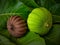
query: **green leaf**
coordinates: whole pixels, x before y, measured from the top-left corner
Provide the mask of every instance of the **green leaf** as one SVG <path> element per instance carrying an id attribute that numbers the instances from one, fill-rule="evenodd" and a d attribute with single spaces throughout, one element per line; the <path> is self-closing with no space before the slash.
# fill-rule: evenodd
<path id="1" fill-rule="evenodd" d="M 38 3 L 41 8 L 41 6 L 47 8 L 48 9 L 52 6 L 56 4 L 55 0 L 38 0 L 38 1 L 37 5 Z"/>
<path id="2" fill-rule="evenodd" d="M 53 0 L 44 0 L 44 4 L 43 2 L 42 4 L 43 1 L 41 1 L 41 4 L 42 6 L 48 9 L 52 6 L 56 4 L 57 3 Z"/>
<path id="3" fill-rule="evenodd" d="M 39 38 L 37 38 L 28 43 L 27 45 L 46 45 L 45 40 L 41 37 Z"/>
<path id="4" fill-rule="evenodd" d="M 26 5 L 32 8 L 36 8 L 36 7 L 39 7 L 37 3 L 36 0 L 26 0 L 24 1 L 24 0 L 19 0 L 22 1 Z M 37 1 L 38 1 L 38 0 Z"/>
<path id="5" fill-rule="evenodd" d="M 0 45 L 17 45 L 12 42 L 7 38 L 1 35 L 0 36 Z"/>
<path id="6" fill-rule="evenodd" d="M 18 0 L 8 0 L 10 1 L 6 0 L 0 0 L 0 14 L 5 13 L 22 13 L 23 15 L 23 17 L 27 18 L 29 13 L 31 12 L 31 9 L 24 4 Z"/>
<path id="7" fill-rule="evenodd" d="M 60 15 L 60 4 L 55 4 L 57 5 L 52 5 L 54 6 L 50 7 L 50 9 L 49 9 L 52 14 L 55 15 Z"/>
<path id="8" fill-rule="evenodd" d="M 60 3 L 60 0 L 54 0 L 57 2 L 55 3 Z"/>
<path id="9" fill-rule="evenodd" d="M 20 38 L 19 38 L 16 40 L 19 45 L 21 42 L 21 45 L 41 45 L 39 44 L 44 45 L 45 45 L 45 40 L 37 34 L 36 34 L 32 32 L 28 32 L 24 37 Z"/>
<path id="10" fill-rule="evenodd" d="M 0 0 L 0 13 L 6 13 L 10 12 L 12 8 L 18 1 L 16 0 Z"/>
<path id="11" fill-rule="evenodd" d="M 0 29 L 0 34 L 8 38 L 10 38 L 10 35 L 7 29 L 2 29 L 1 31 Z"/>
<path id="12" fill-rule="evenodd" d="M 12 36 L 10 34 L 7 29 L 3 29 L 1 30 L 0 31 L 0 35 L 2 35 L 7 38 L 11 40 L 10 41 L 14 42 L 15 44 L 16 42 L 16 38 L 15 38 Z"/>
<path id="13" fill-rule="evenodd" d="M 44 37 L 46 41 L 46 44 L 49 45 L 60 45 L 60 24 L 54 24 L 52 28 L 48 34 Z"/>
<path id="14" fill-rule="evenodd" d="M 55 0 L 40 0 L 41 4 L 41 6 L 47 8 L 49 10 L 50 7 L 56 4 Z"/>
<path id="15" fill-rule="evenodd" d="M 58 15 L 52 15 L 53 19 L 53 23 L 60 23 L 60 16 Z"/>
<path id="16" fill-rule="evenodd" d="M 53 15 L 52 14 L 53 19 L 53 23 L 59 23 L 60 21 L 60 4 L 56 4 L 52 6 L 52 8 L 51 6 L 49 10 Z"/>

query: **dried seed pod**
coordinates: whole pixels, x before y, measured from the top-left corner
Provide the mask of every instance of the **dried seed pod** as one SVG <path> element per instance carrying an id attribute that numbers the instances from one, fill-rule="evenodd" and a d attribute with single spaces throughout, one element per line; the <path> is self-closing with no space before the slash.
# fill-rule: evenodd
<path id="1" fill-rule="evenodd" d="M 14 37 L 19 37 L 23 36 L 26 32 L 27 28 L 25 21 L 19 16 L 12 16 L 8 19 L 7 23 L 7 27 L 10 34 Z"/>

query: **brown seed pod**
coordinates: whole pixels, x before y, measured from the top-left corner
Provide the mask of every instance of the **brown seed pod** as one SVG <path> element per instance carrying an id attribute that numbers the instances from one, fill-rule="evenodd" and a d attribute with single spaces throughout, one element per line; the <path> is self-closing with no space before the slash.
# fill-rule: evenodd
<path id="1" fill-rule="evenodd" d="M 19 16 L 12 16 L 8 19 L 7 23 L 7 27 L 10 34 L 14 37 L 19 37 L 23 36 L 26 32 L 27 28 L 25 21 Z"/>

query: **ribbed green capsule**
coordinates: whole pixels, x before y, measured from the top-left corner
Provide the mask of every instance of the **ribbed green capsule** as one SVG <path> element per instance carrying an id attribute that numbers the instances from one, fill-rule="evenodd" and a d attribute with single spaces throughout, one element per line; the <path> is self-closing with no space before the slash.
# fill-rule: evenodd
<path id="1" fill-rule="evenodd" d="M 47 34 L 48 33 L 50 28 L 51 28 L 52 24 L 52 15 L 46 8 L 40 7 L 41 8 L 37 8 L 33 10 L 32 11 L 29 15 L 27 20 L 28 26 L 28 28 L 31 30 L 29 31 L 35 32 L 41 35 Z"/>

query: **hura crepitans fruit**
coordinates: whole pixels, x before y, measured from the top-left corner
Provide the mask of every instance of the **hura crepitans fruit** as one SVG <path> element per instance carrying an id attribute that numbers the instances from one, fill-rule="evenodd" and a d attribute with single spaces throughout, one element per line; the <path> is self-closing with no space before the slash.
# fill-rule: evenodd
<path id="1" fill-rule="evenodd" d="M 50 28 L 51 28 L 52 24 L 52 14 L 45 8 L 41 7 L 39 8 L 33 9 L 31 13 L 29 15 L 27 21 L 29 30 L 37 33 L 41 35 L 47 34 L 48 33 Z"/>

